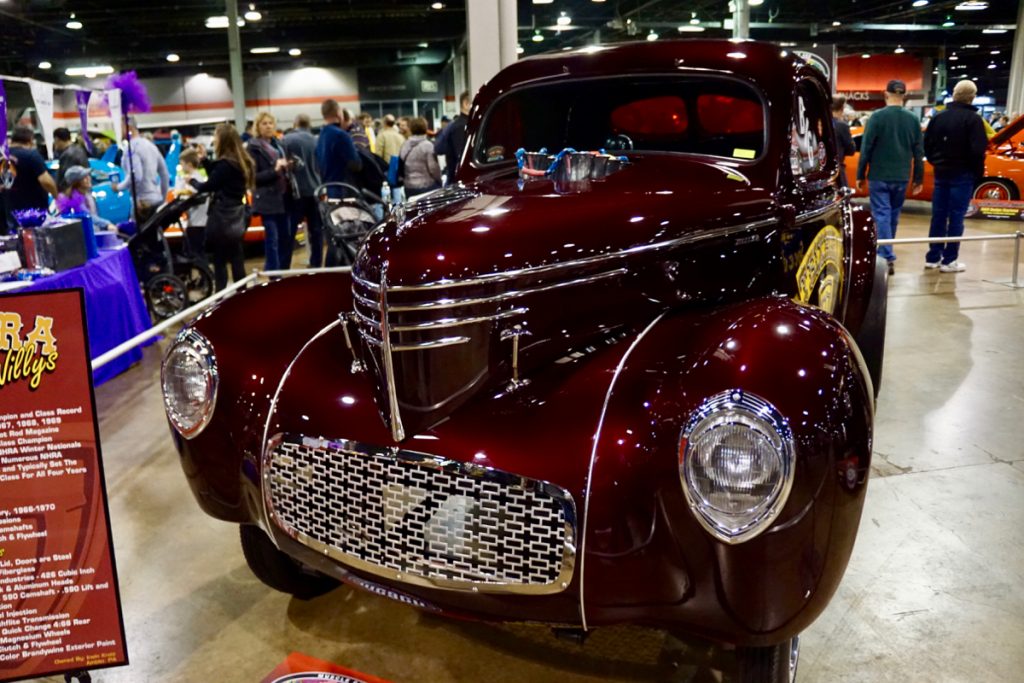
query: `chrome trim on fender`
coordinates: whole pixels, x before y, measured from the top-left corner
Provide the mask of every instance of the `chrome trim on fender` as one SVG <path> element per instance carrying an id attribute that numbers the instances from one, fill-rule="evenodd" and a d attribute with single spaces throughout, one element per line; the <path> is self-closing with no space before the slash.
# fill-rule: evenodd
<path id="1" fill-rule="evenodd" d="M 395 441 L 401 441 L 406 437 L 399 410 L 399 406 L 392 354 L 391 336 L 387 314 L 387 295 L 388 291 L 386 277 L 388 264 L 385 260 L 381 270 L 381 285 L 379 290 L 381 319 L 380 324 L 382 361 L 384 365 L 387 394 L 390 412 L 389 419 L 389 425 L 392 436 Z"/>
<path id="2" fill-rule="evenodd" d="M 216 357 L 211 342 L 203 335 L 193 328 L 187 327 L 180 331 L 174 343 L 161 363 L 161 391 L 166 415 L 177 432 L 185 439 L 192 439 L 202 433 L 211 420 L 216 408 L 220 377 Z M 210 378 L 210 384 L 207 408 L 197 424 L 185 431 L 175 418 L 176 412 L 172 410 L 167 400 L 167 393 L 164 388 L 165 382 L 167 361 L 170 355 L 184 345 L 187 353 L 195 357 L 205 365 Z"/>
<path id="3" fill-rule="evenodd" d="M 778 409 L 766 400 L 740 389 L 731 389 L 707 398 L 690 416 L 680 435 L 680 443 L 686 439 L 687 447 L 679 466 L 681 483 L 685 497 L 694 517 L 707 532 L 720 541 L 732 545 L 750 540 L 765 532 L 777 518 L 786 502 L 793 484 L 795 471 L 795 447 L 793 435 L 788 422 Z M 690 437 L 702 422 L 721 413 L 728 413 L 754 420 L 774 431 L 781 444 L 782 478 L 781 487 L 768 507 L 758 517 L 737 530 L 724 527 L 704 513 L 705 504 L 696 498 L 686 467 L 689 457 Z"/>
<path id="4" fill-rule="evenodd" d="M 352 441 L 278 434 L 268 440 L 261 463 L 263 506 L 275 528 L 302 544 L 347 567 L 403 583 L 431 588 L 486 593 L 541 595 L 561 592 L 569 586 L 576 565 L 577 521 L 575 504 L 570 492 L 554 484 L 479 465 L 395 447 L 379 447 Z M 506 520 L 514 527 L 541 523 L 542 515 L 528 507 L 529 501 L 551 501 L 560 513 L 561 527 L 546 526 L 561 538 L 561 545 L 548 549 L 559 557 L 556 579 L 547 583 L 514 583 L 481 573 L 479 568 L 467 567 L 458 552 L 447 546 L 451 539 L 431 536 L 411 519 L 417 514 L 439 513 L 451 498 L 472 498 L 478 507 L 475 522 Z M 336 468 L 346 473 L 335 480 L 338 486 L 370 487 L 363 499 L 356 495 L 335 508 L 337 517 L 324 521 L 316 511 L 305 509 L 301 491 L 296 492 L 296 476 L 308 487 L 319 476 L 330 476 Z M 513 530 L 484 528 L 467 537 L 458 536 L 473 545 L 470 554 L 492 570 L 500 552 L 533 554 L 538 551 L 530 544 L 516 545 Z M 362 549 L 363 558 L 346 552 L 343 547 L 328 544 L 309 535 L 318 530 L 345 543 L 351 550 Z M 440 553 L 437 559 L 421 556 L 415 551 L 421 534 L 428 534 L 429 553 Z M 498 501 L 515 493 L 522 499 L 508 509 L 501 509 Z M 413 565 L 423 573 L 384 566 L 382 562 Z M 389 528 L 385 535 L 368 536 L 369 524 Z M 296 461 L 301 453 L 320 452 L 320 458 Z M 416 486 L 408 488 L 401 475 L 404 470 Z M 473 579 L 445 578 L 443 573 L 477 577 Z M 307 531 L 296 529 L 285 517 L 301 523 Z M 354 510 L 359 522 L 344 517 Z M 366 561 L 366 556 L 375 556 L 380 562 Z M 488 541 L 487 533 L 501 538 Z M 282 499 L 275 503 L 274 489 Z"/>
<path id="5" fill-rule="evenodd" d="M 264 450 L 261 454 L 261 463 L 265 458 L 269 447 L 268 440 L 270 425 L 276 410 L 280 394 L 295 364 L 309 346 L 326 334 L 333 328 L 341 324 L 341 319 L 335 319 L 309 339 L 289 363 L 281 377 L 270 404 L 267 415 L 263 432 L 262 444 Z M 262 516 L 259 521 L 263 529 L 273 538 L 265 501 L 261 507 Z M 266 497 L 261 497 L 264 501 Z"/>
<path id="6" fill-rule="evenodd" d="M 591 455 L 588 468 L 584 500 L 584 514 L 582 527 L 580 535 L 580 571 L 579 575 L 580 593 L 580 611 L 582 628 L 587 631 L 587 626 L 584 589 L 585 579 L 586 536 L 593 472 L 601 434 L 613 391 L 620 375 L 630 355 L 643 339 L 665 316 L 667 312 L 663 312 L 648 324 L 636 337 L 620 359 L 608 387 L 593 439 Z"/>

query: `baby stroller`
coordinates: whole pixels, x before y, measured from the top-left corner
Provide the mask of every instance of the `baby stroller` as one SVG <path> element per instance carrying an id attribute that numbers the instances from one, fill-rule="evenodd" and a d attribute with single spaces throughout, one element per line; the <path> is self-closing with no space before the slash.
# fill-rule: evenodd
<path id="1" fill-rule="evenodd" d="M 334 255 L 333 261 L 329 255 L 328 263 L 336 263 L 343 266 L 352 264 L 359 247 L 366 236 L 380 220 L 383 215 L 383 200 L 373 193 L 343 182 L 328 182 L 319 186 L 315 191 L 327 241 L 328 253 Z"/>
<path id="2" fill-rule="evenodd" d="M 213 291 L 213 277 L 202 255 L 194 253 L 185 235 L 181 241 L 181 253 L 173 254 L 163 231 L 179 221 L 182 214 L 208 199 L 209 194 L 193 194 L 179 197 L 161 206 L 127 243 L 147 305 L 155 319 L 162 320 L 168 318 L 209 296 Z"/>

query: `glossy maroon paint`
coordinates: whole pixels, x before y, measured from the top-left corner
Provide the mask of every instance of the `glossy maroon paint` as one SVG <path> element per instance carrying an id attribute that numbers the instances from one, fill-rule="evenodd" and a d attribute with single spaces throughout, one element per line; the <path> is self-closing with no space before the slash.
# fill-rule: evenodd
<path id="1" fill-rule="evenodd" d="M 626 621 L 656 624 L 731 644 L 772 644 L 797 634 L 821 613 L 842 577 L 858 525 L 870 462 L 873 401 L 861 359 L 850 337 L 862 324 L 874 275 L 874 229 L 863 211 L 851 209 L 836 187 L 834 153 L 822 177 L 798 184 L 787 173 L 793 80 L 820 76 L 773 45 L 721 41 L 626 45 L 589 55 L 561 55 L 525 60 L 502 72 L 480 92 L 471 115 L 470 150 L 487 108 L 506 91 L 529 83 L 609 74 L 678 73 L 697 66 L 742 79 L 762 93 L 768 108 L 769 146 L 759 161 L 744 162 L 659 154 L 633 154 L 631 166 L 578 192 L 558 193 L 549 180 L 519 184 L 514 164 L 481 167 L 464 158 L 458 176 L 476 196 L 390 223 L 371 236 L 355 267 L 356 276 L 379 284 L 386 264 L 388 285 L 415 285 L 532 268 L 710 234 L 725 226 L 750 227 L 697 242 L 628 255 L 616 280 L 580 290 L 556 290 L 529 298 L 524 320 L 534 333 L 522 358 L 529 384 L 511 392 L 504 389 L 510 375 L 509 348 L 494 337 L 478 358 L 452 359 L 451 372 L 487 370 L 477 387 L 409 431 L 400 447 L 549 481 L 570 491 L 577 510 L 580 552 L 570 586 L 560 593 L 527 597 L 428 589 L 358 574 L 271 530 L 280 548 L 311 566 L 362 586 L 377 586 L 457 616 L 593 626 Z M 214 346 L 222 379 L 213 421 L 195 440 L 177 440 L 187 477 L 205 511 L 239 523 L 261 522 L 260 459 L 266 438 L 282 432 L 395 446 L 384 419 L 380 378 L 372 372 L 353 374 L 337 315 L 354 309 L 349 275 L 316 275 L 286 279 L 231 298 L 193 324 Z M 728 389 L 744 389 L 774 404 L 791 422 L 797 449 L 796 481 L 780 517 L 766 533 L 740 545 L 722 545 L 701 528 L 686 505 L 678 474 L 681 426 L 705 398 Z M 843 285 L 834 316 L 790 300 L 796 291 L 793 265 L 825 226 L 839 227 L 844 241 Z M 416 367 L 398 381 L 415 382 Z"/>

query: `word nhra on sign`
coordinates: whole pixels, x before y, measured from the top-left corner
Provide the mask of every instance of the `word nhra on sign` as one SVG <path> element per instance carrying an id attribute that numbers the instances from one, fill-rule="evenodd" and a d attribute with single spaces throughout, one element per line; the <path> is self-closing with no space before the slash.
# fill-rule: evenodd
<path id="1" fill-rule="evenodd" d="M 32 327 L 23 338 L 22 331 L 27 329 L 19 312 L 0 312 L 0 351 L 3 355 L 3 359 L 0 363 L 0 390 L 13 382 L 26 380 L 31 390 L 37 389 L 45 372 L 50 374 L 56 370 L 58 357 L 57 340 L 53 333 L 53 318 L 36 314 Z"/>

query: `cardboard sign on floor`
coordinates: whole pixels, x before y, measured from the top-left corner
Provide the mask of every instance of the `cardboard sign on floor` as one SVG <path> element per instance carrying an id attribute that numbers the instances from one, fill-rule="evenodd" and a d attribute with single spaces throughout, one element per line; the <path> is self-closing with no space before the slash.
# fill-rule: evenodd
<path id="1" fill-rule="evenodd" d="M 299 653 L 291 653 L 286 660 L 276 667 L 261 683 L 390 683 L 385 680 L 377 677 L 348 669 Z"/>

